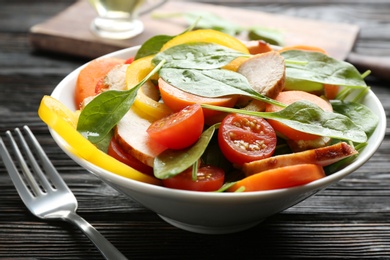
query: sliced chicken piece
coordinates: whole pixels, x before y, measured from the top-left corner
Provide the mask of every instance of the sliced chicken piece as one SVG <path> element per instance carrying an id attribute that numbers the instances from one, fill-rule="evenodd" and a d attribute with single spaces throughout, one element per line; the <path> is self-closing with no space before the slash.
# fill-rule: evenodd
<path id="1" fill-rule="evenodd" d="M 239 67 L 238 72 L 247 78 L 252 88 L 259 93 L 270 98 L 274 98 L 283 90 L 285 81 L 285 64 L 284 59 L 277 51 L 271 51 L 259 54 L 252 57 L 247 60 Z M 265 103 L 257 100 L 252 100 L 244 109 L 255 111 L 264 111 L 265 107 Z M 239 104 L 244 104 L 250 101 L 252 99 L 245 97 L 239 99 Z"/>
<path id="2" fill-rule="evenodd" d="M 323 136 L 321 136 L 317 138 L 312 140 L 294 140 L 288 139 L 287 141 L 288 145 L 293 152 L 299 152 L 311 149 L 314 149 L 322 147 L 329 145 L 332 139 L 329 137 Z"/>
<path id="3" fill-rule="evenodd" d="M 116 127 L 115 136 L 118 142 L 125 152 L 130 154 L 145 164 L 153 167 L 154 162 L 154 158 L 163 151 L 167 149 L 166 147 L 152 141 L 146 131 L 149 126 L 151 125 L 152 121 L 142 117 L 136 112 L 135 108 L 131 108 L 126 114 L 119 122 Z"/>
<path id="4" fill-rule="evenodd" d="M 355 149 L 346 143 L 342 142 L 330 146 L 289 154 L 275 156 L 260 160 L 259 160 L 244 164 L 242 167 L 242 171 L 248 176 L 254 174 L 259 173 L 266 170 L 277 168 L 290 165 L 301 164 L 316 164 L 322 166 L 326 166 L 345 158 L 354 155 L 358 153 Z"/>
<path id="5" fill-rule="evenodd" d="M 98 94 L 94 96 L 90 96 L 84 99 L 80 106 L 81 110 L 82 109 L 99 94 L 104 91 L 111 90 L 126 90 L 126 81 L 125 83 L 126 70 L 128 66 L 127 64 L 121 64 L 114 66 L 107 74 L 107 75 L 100 79 L 97 83 L 95 87 L 95 92 Z"/>
<path id="6" fill-rule="evenodd" d="M 126 82 L 126 75 L 127 67 L 130 65 L 126 64 L 116 65 L 104 78 L 104 83 L 108 88 L 110 90 L 125 90 L 127 89 Z"/>

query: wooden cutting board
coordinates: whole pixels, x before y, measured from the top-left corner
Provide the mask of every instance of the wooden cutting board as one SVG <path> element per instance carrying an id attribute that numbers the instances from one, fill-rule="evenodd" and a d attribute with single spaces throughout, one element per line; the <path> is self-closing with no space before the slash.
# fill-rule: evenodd
<path id="1" fill-rule="evenodd" d="M 67 9 L 43 23 L 33 26 L 30 31 L 30 42 L 37 49 L 84 57 L 92 59 L 113 51 L 142 44 L 147 39 L 157 34 L 175 35 L 182 32 L 187 26 L 185 21 L 177 18 L 173 19 L 153 19 L 149 13 L 139 18 L 144 22 L 145 30 L 141 35 L 134 38 L 125 40 L 108 40 L 97 37 L 89 29 L 91 22 L 96 14 L 87 1 L 78 1 Z M 155 12 L 166 13 L 193 11 L 207 11 L 229 20 L 238 25 L 245 26 L 250 26 L 254 25 L 278 29 L 282 32 L 286 45 L 305 44 L 318 46 L 323 48 L 333 57 L 344 60 L 351 50 L 357 37 L 359 30 L 358 26 L 354 25 L 311 20 L 244 9 L 181 1 L 170 1 Z"/>

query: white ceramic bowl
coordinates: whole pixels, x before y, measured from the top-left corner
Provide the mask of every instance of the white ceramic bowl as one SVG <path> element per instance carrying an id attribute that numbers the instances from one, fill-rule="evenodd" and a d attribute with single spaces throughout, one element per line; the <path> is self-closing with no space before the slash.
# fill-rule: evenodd
<path id="1" fill-rule="evenodd" d="M 167 222 L 179 228 L 197 233 L 214 234 L 232 233 L 247 229 L 256 225 L 269 216 L 282 211 L 292 206 L 350 174 L 364 164 L 376 152 L 384 137 L 386 126 L 386 118 L 384 110 L 380 102 L 374 93 L 370 91 L 364 102 L 379 118 L 379 125 L 371 137 L 367 146 L 354 162 L 337 172 L 331 175 L 303 186 L 291 188 L 268 191 L 241 193 L 211 193 L 176 190 L 148 184 L 128 179 L 102 169 L 71 153 L 60 136 L 50 129 L 52 136 L 57 143 L 73 160 L 108 184 L 156 213 Z M 59 83 L 51 95 L 71 109 L 75 111 L 74 93 L 75 83 L 81 67 L 71 73 Z M 126 59 L 135 55 L 139 47 L 133 47 L 112 53 L 105 56 L 122 58 Z"/>

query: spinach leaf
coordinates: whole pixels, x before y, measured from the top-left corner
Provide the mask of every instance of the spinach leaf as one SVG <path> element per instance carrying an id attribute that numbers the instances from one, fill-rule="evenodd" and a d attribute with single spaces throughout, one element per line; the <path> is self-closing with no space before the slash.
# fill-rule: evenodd
<path id="1" fill-rule="evenodd" d="M 202 107 L 227 112 L 238 113 L 262 117 L 268 119 L 276 120 L 292 128 L 303 132 L 322 136 L 326 136 L 337 139 L 351 141 L 359 143 L 367 142 L 367 137 L 364 131 L 350 119 L 348 117 L 338 113 L 326 112 L 316 105 L 307 101 L 298 101 L 277 112 L 255 112 L 238 109 L 226 108 L 202 104 Z"/>
<path id="2" fill-rule="evenodd" d="M 148 56 L 153 55 L 159 52 L 163 45 L 170 40 L 176 36 L 160 35 L 158 35 L 151 38 L 144 42 L 138 51 L 135 57 L 135 60 L 144 57 Z"/>
<path id="3" fill-rule="evenodd" d="M 172 39 L 177 36 L 161 35 L 157 35 L 150 38 L 142 44 L 135 57 L 135 60 L 144 57 L 156 54 L 160 51 L 164 44 L 171 40 Z M 185 30 L 180 34 L 182 34 L 186 32 L 191 31 L 194 27 L 196 25 L 197 21 L 195 21 L 193 25 L 190 26 Z"/>
<path id="4" fill-rule="evenodd" d="M 154 161 L 154 174 L 156 178 L 163 179 L 169 178 L 174 176 L 182 172 L 193 165 L 193 164 L 199 160 L 206 149 L 213 135 L 216 128 L 219 127 L 219 124 L 215 124 L 207 129 L 203 132 L 200 138 L 194 145 L 189 148 L 181 150 L 176 150 L 170 149 L 166 150 L 157 156 Z"/>
<path id="5" fill-rule="evenodd" d="M 236 94 L 248 96 L 272 104 L 284 107 L 284 105 L 272 99 L 260 94 L 253 89 L 251 87 L 246 77 L 241 74 L 228 70 L 220 69 L 204 70 L 186 69 L 166 68 L 162 68 L 159 72 L 160 77 L 170 84 L 186 92 L 200 96 L 207 97 L 218 97 Z"/>
<path id="6" fill-rule="evenodd" d="M 348 101 L 332 100 L 331 103 L 334 111 L 338 113 L 342 114 L 348 117 L 356 124 L 362 128 L 365 133 L 369 136 L 374 132 L 378 124 L 379 120 L 378 116 L 372 112 L 369 108 L 362 104 Z"/>
<path id="7" fill-rule="evenodd" d="M 284 45 L 284 41 L 282 33 L 278 30 L 273 28 L 255 26 L 250 28 L 249 29 L 248 36 L 250 40 L 262 40 L 269 43 L 269 44 L 281 46 Z"/>
<path id="8" fill-rule="evenodd" d="M 242 27 L 233 23 L 229 20 L 227 20 L 213 13 L 204 11 L 192 11 L 188 12 L 174 13 L 161 14 L 155 13 L 151 16 L 158 19 L 165 18 L 180 17 L 184 17 L 188 24 L 196 24 L 196 28 L 211 29 L 223 32 L 233 36 L 243 31 Z"/>
<path id="9" fill-rule="evenodd" d="M 318 52 L 312 52 L 297 50 L 291 50 L 280 53 L 287 60 L 302 61 L 306 63 L 294 63 L 286 62 L 286 76 L 297 79 L 301 79 L 320 83 L 345 86 L 366 87 L 366 83 L 357 69 L 352 64 L 338 60 Z"/>
<path id="10" fill-rule="evenodd" d="M 233 60 L 238 57 L 247 56 L 249 57 L 249 55 L 234 50 L 218 44 L 212 43 L 204 43 L 189 43 L 177 45 L 157 54 L 152 61 L 153 64 L 158 64 L 162 60 L 166 60 L 164 67 L 165 68 L 169 67 L 173 68 L 190 69 L 200 69 L 204 70 L 220 68 L 228 64 Z"/>
<path id="11" fill-rule="evenodd" d="M 233 171 L 233 169 L 232 165 L 226 158 L 223 154 L 218 143 L 218 139 L 216 135 L 215 135 L 211 142 L 208 144 L 207 148 L 203 154 L 201 158 L 203 163 L 206 165 L 212 165 L 218 167 L 222 169 L 227 173 Z"/>
<path id="12" fill-rule="evenodd" d="M 96 144 L 102 141 L 105 137 L 130 109 L 135 99 L 139 88 L 153 75 L 161 68 L 165 61 L 163 61 L 155 67 L 141 82 L 129 90 L 123 91 L 112 90 L 106 91 L 98 95 L 90 102 L 86 106 L 81 112 L 77 126 L 77 130 L 86 138 L 93 143 Z"/>
<path id="13" fill-rule="evenodd" d="M 170 84 L 186 92 L 205 97 L 217 97 L 235 94 L 250 95 L 254 95 L 255 91 L 251 88 L 247 79 L 243 75 L 227 70 L 220 69 L 208 70 L 199 70 L 185 69 L 167 68 L 163 67 L 159 73 L 160 77 Z"/>
<path id="14" fill-rule="evenodd" d="M 324 88 L 322 83 L 315 82 L 306 80 L 288 77 L 286 77 L 285 83 L 284 90 L 298 90 L 302 91 L 311 92 L 322 91 Z"/>
<path id="15" fill-rule="evenodd" d="M 109 145 L 111 140 L 114 135 L 114 130 L 112 129 L 101 141 L 95 144 L 96 147 L 100 150 L 106 153 L 108 153 Z"/>
<path id="16" fill-rule="evenodd" d="M 192 12 L 187 12 L 183 13 L 183 15 L 187 21 L 187 22 L 191 24 L 194 23 L 198 18 L 199 20 L 196 27 L 199 28 L 207 29 L 211 29 L 223 32 L 233 36 L 241 32 L 243 29 L 242 27 L 237 25 L 233 23 L 229 20 L 227 20 L 215 14 L 210 12 L 199 11 L 196 11 Z"/>

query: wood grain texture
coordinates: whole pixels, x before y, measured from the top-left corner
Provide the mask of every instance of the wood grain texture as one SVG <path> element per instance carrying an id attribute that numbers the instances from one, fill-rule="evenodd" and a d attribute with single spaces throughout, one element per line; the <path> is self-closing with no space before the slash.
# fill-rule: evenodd
<path id="1" fill-rule="evenodd" d="M 390 129 L 376 154 L 361 168 L 346 178 L 293 207 L 266 220 L 254 228 L 237 234 L 212 236 L 189 233 L 170 226 L 149 210 L 114 190 L 70 160 L 56 145 L 36 113 L 42 95 L 51 93 L 55 86 L 70 72 L 84 63 L 88 59 L 37 51 L 29 44 L 29 30 L 31 26 L 45 21 L 74 3 L 70 0 L 53 1 L 49 0 L 0 0 L 0 101 L 0 133 L 27 124 L 31 127 L 51 159 L 75 194 L 79 202 L 78 213 L 99 230 L 130 259 L 282 259 L 390 259 Z M 21 201 L 0 159 L 0 259 L 102 259 L 101 255 L 87 238 L 76 228 L 65 222 L 44 222 L 31 215 Z M 390 17 L 390 3 L 384 1 L 319 1 L 287 0 L 263 1 L 198 1 L 206 3 L 222 4 L 279 14 L 356 24 L 360 26 L 360 34 L 356 42 L 354 51 L 361 54 L 374 55 L 390 55 Z M 384 106 L 389 124 L 390 98 L 389 82 L 370 76 L 367 81 Z"/>
<path id="2" fill-rule="evenodd" d="M 109 40 L 96 37 L 90 30 L 89 26 L 96 13 L 86 1 L 80 1 L 54 17 L 31 28 L 30 40 L 35 48 L 85 57 L 95 58 L 118 49 L 140 45 L 152 36 L 157 34 L 176 35 L 184 31 L 188 24 L 182 19 L 155 19 L 149 14 L 140 17 L 145 26 L 145 31 L 140 36 L 125 40 Z M 283 16 L 279 14 L 272 14 L 260 11 L 248 10 L 216 5 L 182 1 L 170 1 L 155 12 L 163 15 L 188 11 L 207 11 L 229 20 L 238 25 L 246 27 L 257 26 L 269 27 L 278 30 L 282 33 L 286 45 L 308 44 L 322 47 L 333 56 L 340 59 L 345 59 L 352 48 L 359 30 L 358 26 L 350 24 L 321 22 L 313 19 L 304 19 L 291 16 Z M 331 33 L 333 41 L 327 40 Z"/>

